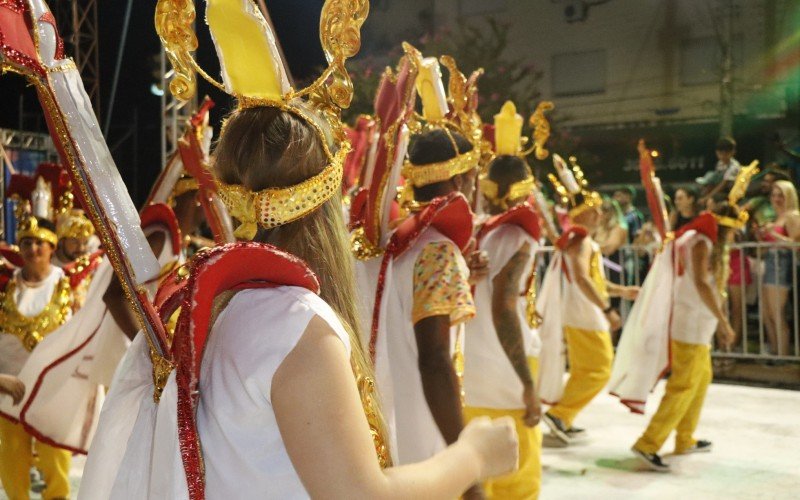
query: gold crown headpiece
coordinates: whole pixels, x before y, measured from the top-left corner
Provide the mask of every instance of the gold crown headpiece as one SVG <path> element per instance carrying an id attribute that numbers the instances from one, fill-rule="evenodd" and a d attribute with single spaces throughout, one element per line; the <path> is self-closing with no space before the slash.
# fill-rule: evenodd
<path id="1" fill-rule="evenodd" d="M 56 232 L 58 239 L 66 238 L 87 239 L 95 233 L 94 227 L 90 220 L 85 215 L 83 210 L 77 209 L 73 209 L 61 215 L 57 218 L 56 228 Z"/>
<path id="2" fill-rule="evenodd" d="M 559 154 L 553 154 L 553 161 L 558 177 L 552 174 L 547 175 L 553 185 L 563 205 L 569 207 L 568 215 L 573 218 L 592 208 L 599 208 L 602 204 L 602 198 L 599 193 L 590 189 L 588 181 L 585 177 L 575 157 L 570 157 L 571 169 Z"/>
<path id="3" fill-rule="evenodd" d="M 18 245 L 24 238 L 32 238 L 47 242 L 51 244 L 55 247 L 58 241 L 58 237 L 56 233 L 47 228 L 40 226 L 37 216 L 32 213 L 30 201 L 26 200 L 20 200 L 17 205 L 16 214 L 18 222 L 16 237 Z"/>
<path id="4" fill-rule="evenodd" d="M 328 163 L 321 172 L 301 183 L 283 188 L 270 188 L 254 193 L 240 185 L 229 185 L 218 182 L 220 197 L 228 207 L 230 213 L 243 224 L 234 232 L 238 238 L 253 239 L 258 226 L 272 228 L 303 217 L 327 201 L 338 189 L 342 179 L 344 160 L 350 148 L 340 117 L 341 109 L 349 107 L 353 94 L 352 82 L 345 68 L 345 61 L 360 50 L 360 29 L 369 11 L 369 0 L 326 0 L 321 13 L 320 38 L 329 67 L 311 85 L 301 90 L 294 90 L 289 83 L 288 72 L 282 60 L 275 37 L 267 21 L 252 0 L 207 0 L 206 17 L 221 65 L 223 82 L 218 82 L 200 67 L 192 55 L 198 44 L 193 28 L 195 9 L 193 1 L 158 0 L 155 18 L 156 29 L 176 74 L 169 87 L 177 98 L 187 100 L 196 93 L 196 73 L 218 88 L 235 97 L 240 109 L 252 107 L 274 107 L 298 116 L 312 127 L 320 138 Z M 338 143 L 339 149 L 333 153 L 331 142 Z"/>
<path id="5" fill-rule="evenodd" d="M 445 93 L 439 59 L 424 56 L 409 43 L 403 42 L 402 46 L 418 69 L 415 86 L 422 105 L 422 115 L 417 115 L 408 123 L 412 133 L 417 134 L 436 129 L 444 131 L 450 139 L 455 154 L 453 158 L 440 162 L 421 165 L 417 165 L 407 160 L 402 167 L 402 176 L 415 188 L 447 180 L 457 175 L 470 171 L 478 165 L 483 153 L 480 119 L 474 111 L 470 111 L 470 105 L 477 93 L 474 81 L 472 85 L 457 68 L 453 59 L 448 56 L 442 56 L 442 64 L 450 70 L 449 100 Z M 457 132 L 466 138 L 473 146 L 470 151 L 461 154 L 452 132 Z"/>
<path id="6" fill-rule="evenodd" d="M 749 219 L 749 213 L 738 206 L 739 201 L 743 198 L 752 179 L 759 171 L 758 164 L 758 160 L 754 160 L 750 165 L 741 168 L 728 195 L 728 201 L 729 205 L 739 208 L 739 214 L 737 218 L 715 215 L 718 224 L 740 230 L 745 227 Z"/>
<path id="7" fill-rule="evenodd" d="M 535 148 L 524 149 L 526 139 L 522 137 L 522 130 L 523 118 L 516 111 L 516 107 L 512 101 L 505 101 L 499 113 L 494 116 L 495 156 L 517 156 L 528 166 L 524 158 Z M 491 162 L 487 171 L 481 174 L 480 183 L 481 193 L 492 203 L 507 210 L 509 201 L 530 196 L 536 188 L 534 177 L 529 173 L 528 177 L 509 186 L 508 190 L 503 196 L 499 196 L 499 187 L 496 182 L 489 178 Z"/>

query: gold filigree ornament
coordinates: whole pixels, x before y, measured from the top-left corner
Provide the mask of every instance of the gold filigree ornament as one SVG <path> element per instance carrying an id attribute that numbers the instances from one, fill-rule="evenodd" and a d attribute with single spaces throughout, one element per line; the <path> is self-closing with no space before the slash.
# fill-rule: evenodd
<path id="1" fill-rule="evenodd" d="M 570 157 L 571 169 L 558 154 L 553 154 L 553 161 L 558 177 L 552 174 L 547 175 L 553 185 L 562 205 L 569 208 L 568 214 L 571 219 L 590 209 L 599 209 L 602 205 L 602 198 L 599 193 L 590 189 L 589 184 L 575 157 Z"/>
<path id="2" fill-rule="evenodd" d="M 749 212 L 738 207 L 738 202 L 743 198 L 752 179 L 759 171 L 758 164 L 758 160 L 754 160 L 750 165 L 741 168 L 728 195 L 728 201 L 729 205 L 739 208 L 739 214 L 737 218 L 715 215 L 718 224 L 724 226 L 740 230 L 745 227 L 749 219 Z"/>
<path id="3" fill-rule="evenodd" d="M 365 0 L 326 0 L 322 10 L 320 24 L 320 38 L 329 67 L 309 86 L 300 90 L 292 89 L 273 31 L 253 0 L 207 0 L 206 18 L 221 65 L 222 82 L 217 81 L 202 69 L 191 55 L 198 45 L 193 28 L 195 13 L 194 1 L 184 0 L 158 0 L 155 18 L 156 29 L 176 74 L 169 88 L 177 98 L 187 100 L 196 93 L 196 72 L 213 85 L 237 99 L 239 109 L 255 107 L 274 107 L 296 115 L 314 129 L 321 141 L 328 163 L 320 173 L 296 185 L 253 192 L 243 186 L 218 183 L 220 197 L 231 213 L 242 225 L 234 233 L 240 239 L 253 239 L 258 227 L 273 228 L 301 218 L 319 207 L 336 193 L 342 181 L 344 160 L 350 149 L 340 117 L 341 109 L 350 106 L 354 88 L 345 67 L 345 61 L 360 50 L 360 29 L 369 11 L 369 2 Z"/>
<path id="4" fill-rule="evenodd" d="M 470 85 L 465 77 L 457 68 L 453 59 L 448 56 L 442 56 L 442 63 L 450 70 L 449 98 L 445 92 L 439 60 L 432 57 L 423 57 L 420 51 L 407 42 L 402 43 L 403 48 L 418 70 L 415 86 L 422 105 L 422 115 L 415 114 L 409 123 L 409 130 L 416 135 L 431 130 L 441 130 L 447 134 L 455 152 L 454 158 L 445 161 L 429 164 L 417 165 L 407 160 L 402 167 L 401 174 L 415 188 L 447 180 L 476 168 L 483 156 L 484 147 L 482 136 L 480 119 L 470 107 L 471 100 L 478 94 L 474 84 Z M 466 153 L 460 154 L 453 132 L 461 133 L 472 145 L 472 149 Z"/>
<path id="5" fill-rule="evenodd" d="M 19 312 L 15 299 L 17 285 L 17 279 L 10 280 L 4 292 L 0 294 L 0 322 L 2 332 L 17 337 L 27 351 L 31 351 L 50 333 L 66 322 L 71 311 L 72 297 L 69 280 L 65 276 L 56 285 L 48 304 L 35 316 L 26 316 Z"/>
<path id="6" fill-rule="evenodd" d="M 495 139 L 495 152 L 492 159 L 501 156 L 515 156 L 520 158 L 527 164 L 525 157 L 536 151 L 537 158 L 544 152 L 545 156 L 550 153 L 543 147 L 549 135 L 549 124 L 544 116 L 544 111 L 552 109 L 553 105 L 548 101 L 544 101 L 537 106 L 536 112 L 532 115 L 531 122 L 536 115 L 534 130 L 534 145 L 525 150 L 527 138 L 522 137 L 523 118 L 516 112 L 516 107 L 512 101 L 506 101 L 498 114 L 494 115 Z M 509 208 L 509 202 L 530 196 L 537 188 L 535 178 L 530 174 L 524 179 L 510 185 L 506 193 L 500 196 L 498 184 L 489 178 L 489 169 L 479 178 L 481 192 L 492 204 L 505 210 Z"/>
<path id="7" fill-rule="evenodd" d="M 321 13 L 320 36 L 328 67 L 310 86 L 300 90 L 292 89 L 272 30 L 253 0 L 207 0 L 206 18 L 221 65 L 222 82 L 217 81 L 200 68 L 191 53 L 197 46 L 197 40 L 192 28 L 195 16 L 194 2 L 186 0 L 158 0 L 155 19 L 156 29 L 177 75 L 169 87 L 177 98 L 186 100 L 196 93 L 196 72 L 213 85 L 237 99 L 239 109 L 254 107 L 274 107 L 297 116 L 315 130 L 323 147 L 328 162 L 321 172 L 295 185 L 281 188 L 272 187 L 255 192 L 241 185 L 230 185 L 217 181 L 220 198 L 241 225 L 234 234 L 241 239 L 253 239 L 259 227 L 272 228 L 294 221 L 312 212 L 339 191 L 343 175 L 343 165 L 350 148 L 340 116 L 341 109 L 349 107 L 353 93 L 352 82 L 345 68 L 345 61 L 360 50 L 360 29 L 369 11 L 369 0 L 326 0 Z M 368 375 L 354 368 L 354 373 L 381 466 L 388 466 L 390 461 L 372 380 Z M 154 357 L 154 379 L 161 380 L 168 376 L 171 364 Z"/>

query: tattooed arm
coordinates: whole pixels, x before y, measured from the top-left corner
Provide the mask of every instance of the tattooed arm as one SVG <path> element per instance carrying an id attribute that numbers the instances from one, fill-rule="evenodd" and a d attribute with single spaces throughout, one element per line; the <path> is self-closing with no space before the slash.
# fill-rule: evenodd
<path id="1" fill-rule="evenodd" d="M 526 406 L 525 423 L 532 428 L 537 424 L 541 415 L 541 408 L 536 394 L 534 381 L 530 371 L 524 346 L 521 320 L 518 308 L 518 303 L 520 296 L 520 283 L 530 259 L 530 243 L 525 243 L 520 248 L 492 280 L 492 318 L 499 341 L 516 373 L 523 385 L 523 400 Z"/>

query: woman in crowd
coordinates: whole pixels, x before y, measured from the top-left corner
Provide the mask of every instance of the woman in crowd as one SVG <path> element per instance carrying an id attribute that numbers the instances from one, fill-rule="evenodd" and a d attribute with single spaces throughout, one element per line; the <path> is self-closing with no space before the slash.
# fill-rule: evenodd
<path id="1" fill-rule="evenodd" d="M 681 187 L 676 190 L 674 200 L 675 208 L 670 215 L 670 226 L 673 230 L 677 230 L 690 221 L 699 214 L 698 198 L 698 194 L 695 188 L 691 187 Z"/>
<path id="2" fill-rule="evenodd" d="M 783 244 L 800 242 L 800 213 L 798 209 L 798 195 L 794 186 L 790 181 L 780 180 L 773 184 L 770 200 L 776 214 L 776 220 L 763 226 L 758 233 L 759 240 L 775 244 L 765 254 L 765 263 L 763 281 L 763 310 L 765 325 L 772 354 L 789 355 L 789 328 L 785 311 L 789 293 L 793 282 L 794 264 L 793 249 L 780 246 Z"/>

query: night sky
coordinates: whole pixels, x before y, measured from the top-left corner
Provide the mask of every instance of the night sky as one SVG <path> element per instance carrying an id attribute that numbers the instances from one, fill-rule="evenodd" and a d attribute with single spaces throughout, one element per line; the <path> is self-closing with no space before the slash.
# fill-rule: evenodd
<path id="1" fill-rule="evenodd" d="M 160 100 L 149 89 L 158 80 L 154 72 L 160 45 L 153 23 L 155 0 L 134 0 L 134 4 L 113 112 L 111 127 L 107 140 L 114 158 L 135 202 L 142 203 L 160 168 Z M 300 81 L 315 77 L 324 60 L 318 37 L 319 16 L 323 0 L 270 0 L 267 5 L 293 77 Z M 0 78 L 0 127 L 45 132 L 46 128 L 35 93 L 21 78 L 10 74 Z M 100 124 L 104 126 L 127 0 L 98 1 L 99 8 L 101 97 Z M 197 29 L 200 47 L 197 57 L 201 65 L 212 75 L 218 75 L 219 67 L 207 28 L 203 22 L 204 2 L 197 1 L 198 19 Z M 199 79 L 199 95 L 209 94 L 218 105 L 212 111 L 212 119 L 216 124 L 223 115 L 231 110 L 231 99 Z M 20 128 L 20 95 L 25 117 Z M 63 0 L 50 0 L 51 6 L 57 1 L 67 2 Z"/>

